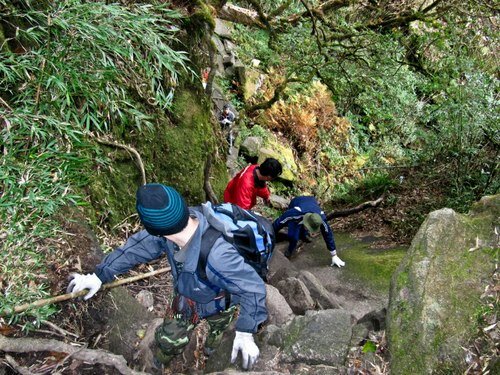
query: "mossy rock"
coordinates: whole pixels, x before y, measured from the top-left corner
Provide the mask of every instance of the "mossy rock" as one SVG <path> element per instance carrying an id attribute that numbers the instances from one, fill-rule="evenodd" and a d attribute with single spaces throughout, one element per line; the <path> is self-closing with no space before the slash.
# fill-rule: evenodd
<path id="1" fill-rule="evenodd" d="M 283 171 L 279 178 L 282 180 L 292 182 L 296 180 L 298 169 L 297 165 L 295 162 L 292 149 L 284 146 L 273 140 L 268 140 L 265 145 L 265 147 L 259 150 L 258 163 L 262 163 L 266 158 L 271 157 L 277 159 L 281 164 L 283 168 Z"/>
<path id="2" fill-rule="evenodd" d="M 220 198 L 229 179 L 223 158 L 218 155 L 216 134 L 212 128 L 210 107 L 199 95 L 196 91 L 185 88 L 178 88 L 174 101 L 170 120 L 166 119 L 153 129 L 145 129 L 139 133 L 125 134 L 121 142 L 133 146 L 140 154 L 145 167 L 147 182 L 159 182 L 175 187 L 185 198 L 189 205 L 198 205 L 206 200 L 204 189 L 204 170 L 208 155 L 212 155 L 211 180 L 212 187 Z M 97 172 L 88 187 L 88 193 L 91 197 L 95 208 L 91 217 L 98 223 L 107 220 L 110 228 L 135 213 L 135 193 L 141 182 L 140 173 L 132 157 L 125 151 L 104 146 L 112 160 L 111 168 Z"/>
<path id="3" fill-rule="evenodd" d="M 498 222 L 498 207 L 500 196 L 495 196 L 475 207 L 475 211 L 469 215 L 459 215 L 449 208 L 433 212 L 427 217 L 413 241 L 410 249 L 392 279 L 387 323 L 388 327 L 387 333 L 391 358 L 391 374 L 404 374 L 461 373 L 467 368 L 464 358 L 462 347 L 467 347 L 469 341 L 476 334 L 477 324 L 475 317 L 482 308 L 480 298 L 495 268 L 495 260 L 498 255 L 498 245 L 494 229 Z"/>

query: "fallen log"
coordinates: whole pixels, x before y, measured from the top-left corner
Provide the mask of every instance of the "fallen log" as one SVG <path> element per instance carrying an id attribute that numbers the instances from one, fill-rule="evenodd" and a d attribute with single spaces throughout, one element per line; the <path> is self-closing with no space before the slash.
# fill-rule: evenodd
<path id="1" fill-rule="evenodd" d="M 377 199 L 373 201 L 368 201 L 361 204 L 355 207 L 343 210 L 334 211 L 325 216 L 327 216 L 327 221 L 328 221 L 334 218 L 343 217 L 362 211 L 368 208 L 373 208 L 379 206 L 382 201 L 383 201 L 384 197 L 385 196 L 382 196 Z"/>
<path id="2" fill-rule="evenodd" d="M 53 352 L 66 353 L 75 359 L 80 360 L 86 363 L 95 364 L 100 364 L 114 367 L 117 370 L 122 374 L 127 375 L 137 375 L 146 373 L 135 371 L 128 367 L 124 357 L 99 349 L 94 350 L 83 347 L 76 346 L 52 339 L 22 338 L 8 338 L 0 334 L 0 351 L 9 353 L 44 352 Z"/>
<path id="3" fill-rule="evenodd" d="M 84 290 L 73 293 L 69 293 L 45 299 L 43 299 L 30 303 L 20 305 L 13 308 L 6 308 L 0 311 L 0 316 L 8 316 L 16 314 L 32 308 L 38 308 L 50 304 L 56 303 L 83 296 L 87 294 L 89 290 Z M 169 267 L 165 267 L 160 269 L 146 273 L 119 280 L 116 280 L 110 283 L 104 284 L 100 290 L 104 290 L 116 287 L 121 285 L 139 280 L 153 276 L 170 271 L 172 269 Z"/>

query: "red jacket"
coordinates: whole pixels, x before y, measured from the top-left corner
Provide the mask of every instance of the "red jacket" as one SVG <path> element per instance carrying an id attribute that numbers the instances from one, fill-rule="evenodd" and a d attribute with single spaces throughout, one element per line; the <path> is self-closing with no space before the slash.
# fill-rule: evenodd
<path id="1" fill-rule="evenodd" d="M 250 209 L 255 206 L 257 195 L 267 201 L 270 199 L 270 192 L 264 181 L 262 187 L 257 186 L 255 181 L 257 177 L 254 177 L 255 169 L 260 165 L 256 164 L 254 165 L 250 165 L 245 168 L 229 181 L 224 193 L 224 202 L 235 204 L 244 209 Z"/>

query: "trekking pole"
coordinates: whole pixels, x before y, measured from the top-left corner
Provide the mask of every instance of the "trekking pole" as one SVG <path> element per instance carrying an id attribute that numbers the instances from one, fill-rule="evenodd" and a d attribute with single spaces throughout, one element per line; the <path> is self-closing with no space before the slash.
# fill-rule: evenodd
<path id="1" fill-rule="evenodd" d="M 6 308 L 0 311 L 0 316 L 8 316 L 16 314 L 32 308 L 38 308 L 49 304 L 56 303 L 79 297 L 86 295 L 89 291 L 85 288 L 84 290 L 77 292 L 65 294 L 40 300 L 30 303 L 23 304 L 12 308 Z M 121 285 L 143 279 L 163 273 L 170 271 L 171 267 L 165 267 L 157 270 L 141 274 L 120 280 L 116 280 L 110 283 L 104 284 L 101 289 L 102 290 L 110 289 Z"/>

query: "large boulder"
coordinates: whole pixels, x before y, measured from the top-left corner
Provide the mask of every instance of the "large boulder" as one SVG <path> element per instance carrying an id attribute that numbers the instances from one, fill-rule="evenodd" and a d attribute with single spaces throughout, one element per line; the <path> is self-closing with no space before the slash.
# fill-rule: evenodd
<path id="1" fill-rule="evenodd" d="M 293 317 L 293 312 L 286 300 L 279 292 L 276 288 L 271 285 L 266 284 L 266 303 L 268 311 L 268 323 L 273 324 L 280 325 L 285 323 Z"/>
<path id="2" fill-rule="evenodd" d="M 342 308 L 340 304 L 336 299 L 321 283 L 311 272 L 304 270 L 300 272 L 299 278 L 304 284 L 308 289 L 312 298 L 320 309 L 337 309 Z"/>
<path id="3" fill-rule="evenodd" d="M 484 198 L 474 208 L 469 215 L 461 215 L 450 209 L 443 209 L 429 214 L 413 241 L 410 249 L 395 273 L 392 279 L 387 321 L 388 342 L 391 355 L 391 374 L 401 374 L 463 373 L 467 367 L 463 350 L 475 333 L 475 317 L 480 308 L 480 297 L 491 276 L 495 269 L 495 251 L 498 247 L 498 237 L 495 231 L 500 213 L 500 195 Z"/>
<path id="4" fill-rule="evenodd" d="M 240 146 L 240 149 L 243 154 L 248 156 L 251 157 L 258 157 L 259 151 L 262 146 L 264 141 L 262 137 L 252 136 L 250 136 L 243 140 L 243 141 Z"/>
<path id="5" fill-rule="evenodd" d="M 256 94 L 262 86 L 265 80 L 266 75 L 257 70 L 252 68 L 248 68 L 244 66 L 240 66 L 236 69 L 235 73 L 240 83 L 240 87 L 241 93 L 245 101 L 247 101 Z"/>
<path id="6" fill-rule="evenodd" d="M 308 310 L 312 310 L 315 306 L 314 300 L 312 298 L 307 288 L 302 281 L 294 277 L 292 277 L 282 280 L 277 284 L 277 288 L 284 297 L 295 314 L 299 314 L 303 315 Z"/>
<path id="7" fill-rule="evenodd" d="M 294 157 L 292 149 L 276 142 L 272 142 L 265 147 L 259 150 L 258 161 L 261 164 L 266 158 L 271 157 L 277 159 L 281 164 L 283 168 L 282 174 L 280 175 L 280 179 L 286 181 L 291 182 L 295 181 L 298 173 L 298 168 L 296 163 Z"/>
<path id="8" fill-rule="evenodd" d="M 215 26 L 214 33 L 220 37 L 223 38 L 231 38 L 231 34 L 233 30 L 234 27 L 232 23 L 218 18 L 215 18 Z"/>
<path id="9" fill-rule="evenodd" d="M 282 347 L 282 361 L 292 363 L 302 363 L 310 365 L 325 365 L 329 366 L 344 365 L 349 348 L 350 341 L 352 333 L 351 326 L 351 315 L 343 310 L 324 310 L 320 311 L 308 311 L 305 316 L 298 316 L 293 319 L 291 323 L 282 330 L 276 331 L 268 343 Z"/>

